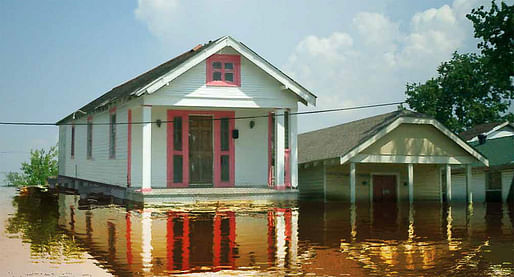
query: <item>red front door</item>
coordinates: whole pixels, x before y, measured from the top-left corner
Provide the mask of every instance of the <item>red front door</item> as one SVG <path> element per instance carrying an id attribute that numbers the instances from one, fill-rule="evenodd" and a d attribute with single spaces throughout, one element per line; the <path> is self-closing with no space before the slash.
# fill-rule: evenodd
<path id="1" fill-rule="evenodd" d="M 234 125 L 234 112 L 220 111 L 200 111 L 168 110 L 167 139 L 167 187 L 187 187 L 191 184 L 211 184 L 215 187 L 234 187 L 235 171 L 234 141 L 231 136 Z"/>
<path id="2" fill-rule="evenodd" d="M 386 201 L 393 202 L 397 200 L 396 186 L 397 182 L 395 175 L 373 175 L 373 201 Z"/>

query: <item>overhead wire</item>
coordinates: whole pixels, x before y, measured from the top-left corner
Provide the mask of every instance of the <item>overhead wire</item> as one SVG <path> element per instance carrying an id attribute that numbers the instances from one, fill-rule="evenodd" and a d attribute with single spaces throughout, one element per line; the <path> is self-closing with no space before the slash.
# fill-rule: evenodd
<path id="1" fill-rule="evenodd" d="M 0 125 L 21 126 L 46 126 L 85 125 L 121 125 L 136 124 L 159 123 L 170 123 L 174 121 L 167 120 L 159 120 L 155 121 L 146 121 L 124 122 L 117 122 L 113 123 L 109 122 L 79 122 L 61 123 L 59 124 L 51 122 L 20 122 L 0 121 Z M 337 108 L 311 111 L 293 112 L 287 113 L 291 116 L 305 115 L 326 113 L 333 112 L 354 110 L 372 108 L 382 107 L 396 105 L 400 105 L 405 103 L 405 101 L 397 101 L 399 102 L 394 102 L 373 104 L 349 107 Z M 234 120 L 249 119 L 265 118 L 269 116 L 268 114 L 264 115 L 247 116 L 231 117 L 215 118 L 203 119 L 206 120 L 213 120 L 230 119 Z M 275 114 L 275 116 L 284 116 L 285 112 L 281 114 Z"/>

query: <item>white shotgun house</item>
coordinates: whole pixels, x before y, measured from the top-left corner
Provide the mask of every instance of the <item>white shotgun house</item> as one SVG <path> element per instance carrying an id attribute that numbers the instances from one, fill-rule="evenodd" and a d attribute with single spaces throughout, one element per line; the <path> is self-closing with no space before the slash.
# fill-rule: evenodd
<path id="1" fill-rule="evenodd" d="M 289 114 L 297 112 L 298 102 L 307 105 L 316 105 L 316 96 L 240 42 L 226 36 L 194 48 L 118 86 L 59 121 L 59 176 L 63 178 L 122 187 L 140 188 L 144 192 L 156 188 L 215 187 L 271 187 L 277 189 L 296 188 L 298 183 L 297 171 L 297 118 Z"/>

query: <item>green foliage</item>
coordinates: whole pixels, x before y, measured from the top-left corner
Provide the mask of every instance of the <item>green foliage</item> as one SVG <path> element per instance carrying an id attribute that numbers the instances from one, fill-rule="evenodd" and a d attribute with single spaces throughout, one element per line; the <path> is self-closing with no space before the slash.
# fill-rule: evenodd
<path id="1" fill-rule="evenodd" d="M 483 6 L 474 10 L 466 16 L 473 22 L 475 29 L 475 37 L 483 39 L 478 45 L 481 54 L 470 53 L 462 54 L 454 53 L 451 60 L 442 63 L 437 70 L 438 76 L 423 83 L 408 83 L 406 89 L 407 102 L 412 109 L 432 116 L 455 132 L 459 132 L 478 124 L 514 118 L 512 114 L 507 113 L 508 109 L 514 98 L 514 86 L 513 82 L 514 72 L 514 20 L 513 16 L 514 8 L 502 2 L 500 9 L 493 0 L 491 11 L 485 11 Z"/>
<path id="2" fill-rule="evenodd" d="M 57 198 L 50 194 L 40 192 L 37 190 L 30 190 L 28 193 L 15 196 L 12 203 L 15 210 L 6 222 L 5 233 L 18 236 L 25 242 L 30 242 L 31 257 L 35 259 L 51 259 L 55 264 L 64 260 L 82 259 L 82 250 L 74 239 L 70 237 L 60 228 L 58 223 L 59 215 Z"/>
<path id="3" fill-rule="evenodd" d="M 487 73 L 489 73 L 488 78 L 494 78 L 497 85 L 505 89 L 509 89 L 513 94 L 513 83 L 511 78 L 514 76 L 514 5 L 508 5 L 502 1 L 499 7 L 493 0 L 489 11 L 485 10 L 484 6 L 474 9 L 466 17 L 473 22 L 474 30 L 474 36 L 481 39 L 478 46 L 484 58 L 484 65 L 488 68 Z"/>
<path id="4" fill-rule="evenodd" d="M 21 168 L 22 173 L 10 172 L 6 175 L 6 181 L 8 186 L 38 186 L 46 185 L 48 177 L 58 175 L 57 156 L 57 147 L 52 147 L 47 151 L 43 149 L 37 150 L 31 150 L 30 158 L 30 162 L 23 162 Z"/>

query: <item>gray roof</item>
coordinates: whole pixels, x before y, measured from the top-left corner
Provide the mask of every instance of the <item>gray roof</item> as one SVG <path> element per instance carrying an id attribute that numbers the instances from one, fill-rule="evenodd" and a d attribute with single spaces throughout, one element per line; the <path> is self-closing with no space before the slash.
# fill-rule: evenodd
<path id="1" fill-rule="evenodd" d="M 186 52 L 136 77 L 114 88 L 80 108 L 79 110 L 85 113 L 89 113 L 94 112 L 98 109 L 105 107 L 125 97 L 130 97 L 132 93 L 145 86 L 182 64 L 186 61 L 195 56 L 203 50 L 220 39 L 219 38 L 205 44 L 201 44 Z M 55 123 L 58 124 L 62 123 L 73 118 L 73 113 Z M 81 116 L 81 113 L 77 113 L 77 116 Z"/>
<path id="2" fill-rule="evenodd" d="M 460 137 L 465 140 L 468 141 L 481 134 L 487 133 L 489 132 L 496 127 L 506 122 L 503 121 L 501 122 L 484 123 L 482 124 L 476 125 L 469 129 L 459 134 Z M 513 128 L 514 128 L 513 124 L 508 124 Z"/>
<path id="3" fill-rule="evenodd" d="M 370 138 L 382 129 L 400 117 L 432 118 L 426 115 L 406 110 L 400 110 L 362 119 L 339 125 L 298 135 L 298 162 L 303 163 L 328 159 L 337 158 L 344 155 Z"/>

